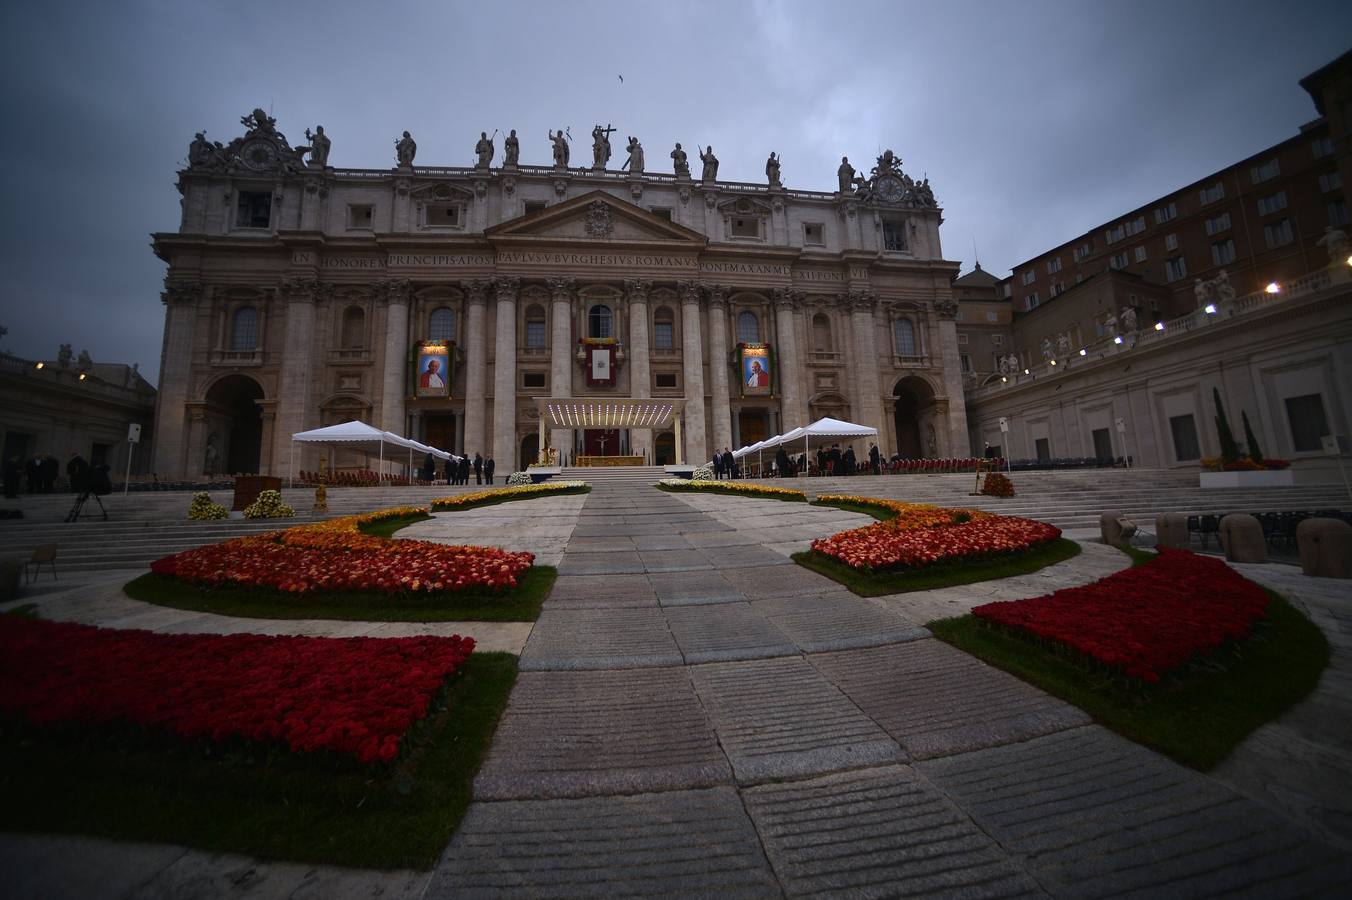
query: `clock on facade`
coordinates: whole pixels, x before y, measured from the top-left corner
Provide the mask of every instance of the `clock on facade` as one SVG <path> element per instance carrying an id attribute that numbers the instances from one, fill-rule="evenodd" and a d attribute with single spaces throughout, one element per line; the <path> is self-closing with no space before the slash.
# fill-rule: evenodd
<path id="1" fill-rule="evenodd" d="M 276 167 L 278 159 L 278 151 L 273 143 L 264 139 L 254 139 L 248 141 L 240 148 L 239 157 L 245 166 L 255 171 L 261 171 Z"/>
<path id="2" fill-rule="evenodd" d="M 894 176 L 889 175 L 878 178 L 876 192 L 881 199 L 890 202 L 900 201 L 904 195 L 904 186 L 900 180 Z"/>

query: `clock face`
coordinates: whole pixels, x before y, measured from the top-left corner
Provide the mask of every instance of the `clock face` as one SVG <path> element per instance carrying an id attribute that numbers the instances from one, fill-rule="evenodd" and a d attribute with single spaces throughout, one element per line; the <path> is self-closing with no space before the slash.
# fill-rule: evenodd
<path id="1" fill-rule="evenodd" d="M 244 144 L 240 151 L 239 156 L 244 165 L 255 171 L 261 171 L 275 166 L 278 158 L 278 153 L 275 146 L 269 141 L 261 139 L 254 139 Z"/>
<path id="2" fill-rule="evenodd" d="M 904 194 L 904 188 L 900 180 L 892 176 L 885 176 L 879 179 L 877 186 L 877 193 L 884 200 L 890 202 L 895 202 L 901 200 Z"/>

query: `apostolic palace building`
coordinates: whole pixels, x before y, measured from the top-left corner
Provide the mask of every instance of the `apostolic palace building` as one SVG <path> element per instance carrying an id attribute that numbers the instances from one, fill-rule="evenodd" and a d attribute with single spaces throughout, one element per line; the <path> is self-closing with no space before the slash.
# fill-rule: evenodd
<path id="1" fill-rule="evenodd" d="M 179 180 L 183 217 L 178 232 L 154 235 L 155 253 L 169 265 L 163 298 L 167 308 L 153 467 L 163 477 L 195 477 L 209 470 L 287 474 L 295 432 L 355 419 L 459 453 L 491 455 L 502 473 L 538 460 L 542 440 L 567 462 L 704 462 L 716 448 L 742 446 L 826 415 L 880 426 L 879 450 L 911 457 L 967 454 L 969 447 L 952 289 L 958 265 L 943 259 L 939 234 L 942 215 L 927 181 L 913 180 L 890 149 L 862 172 L 843 159 L 836 193 L 786 189 L 773 153 L 762 184 L 719 181 L 714 148 L 661 149 L 662 172 L 647 169 L 642 144 L 629 137 L 622 168 L 611 159 L 610 130 L 597 126 L 581 168 L 566 135 L 551 133 L 552 165 L 524 164 L 517 135 L 479 138 L 474 167 L 424 166 L 408 131 L 396 142 L 393 168 L 342 169 L 329 166 L 329 137 L 306 130 L 308 146 L 293 146 L 262 110 L 242 118 L 244 134 L 226 146 L 197 136 Z M 317 450 L 296 458 L 296 468 L 318 468 Z M 525 155 L 546 151 L 546 136 L 532 135 Z"/>

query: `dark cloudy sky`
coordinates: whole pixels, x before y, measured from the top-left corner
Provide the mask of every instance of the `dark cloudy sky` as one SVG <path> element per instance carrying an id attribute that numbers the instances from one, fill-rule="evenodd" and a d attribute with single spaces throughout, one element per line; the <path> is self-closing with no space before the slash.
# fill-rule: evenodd
<path id="1" fill-rule="evenodd" d="M 331 165 L 374 168 L 394 165 L 393 140 L 411 129 L 426 165 L 470 165 L 479 130 L 517 128 L 525 163 L 549 163 L 548 129 L 567 126 L 582 139 L 596 121 L 641 138 L 650 160 L 664 162 L 673 142 L 714 144 L 724 179 L 761 181 L 767 151 L 778 150 L 789 187 L 832 191 L 840 155 L 866 170 L 881 149 L 892 147 L 915 178 L 927 173 L 946 215 L 944 255 L 970 269 L 975 238 L 983 267 L 997 274 L 1075 234 L 1296 133 L 1316 112 L 1297 80 L 1352 47 L 1352 2 L 1072 1 L 1060 2 L 734 2 L 358 2 L 149 0 L 12 0 L 0 12 L 3 210 L 0 349 L 30 358 L 52 358 L 63 341 L 103 362 L 137 362 L 152 381 L 157 377 L 163 320 L 159 294 L 164 268 L 149 250 L 149 233 L 178 228 L 175 172 L 196 129 L 223 143 L 243 132 L 238 119 L 257 105 L 269 109 L 295 144 L 308 126 L 323 124 L 333 143 Z"/>

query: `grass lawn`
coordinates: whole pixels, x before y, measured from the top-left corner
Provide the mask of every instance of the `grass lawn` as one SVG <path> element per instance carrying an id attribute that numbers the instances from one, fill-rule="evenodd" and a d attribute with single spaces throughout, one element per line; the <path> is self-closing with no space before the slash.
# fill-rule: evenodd
<path id="1" fill-rule="evenodd" d="M 980 620 L 971 615 L 928 623 L 935 636 L 1080 708 L 1104 726 L 1132 740 L 1155 749 L 1185 765 L 1204 771 L 1218 764 L 1250 732 L 1304 698 L 1314 689 L 1330 655 L 1327 641 L 1316 625 L 1271 591 L 1268 617 L 1245 642 L 1231 645 L 1170 675 L 1154 686 L 1138 684 L 1122 676 L 1115 676 L 1076 652 Z"/>
<path id="2" fill-rule="evenodd" d="M 1081 551 L 1079 544 L 1064 538 L 1060 538 L 1044 546 L 1029 551 L 972 562 L 956 561 L 928 566 L 922 569 L 906 571 L 865 573 L 821 553 L 811 550 L 793 554 L 792 559 L 800 565 L 834 580 L 858 595 L 867 597 L 935 589 L 1027 574 L 1078 555 Z M 851 511 L 870 512 L 867 508 L 861 507 Z"/>
<path id="3" fill-rule="evenodd" d="M 773 493 L 722 487 L 709 488 L 681 487 L 659 484 L 657 489 L 674 493 L 738 496 L 756 499 L 771 499 L 789 502 L 806 502 L 806 497 L 800 493 L 792 494 Z M 717 484 L 717 482 L 700 482 L 700 484 Z"/>
<path id="4" fill-rule="evenodd" d="M 591 486 L 586 484 L 534 493 L 499 496 L 493 496 L 469 502 L 459 503 L 439 509 L 435 507 L 436 500 L 432 501 L 433 507 L 433 512 L 452 512 L 519 501 L 525 501 L 547 497 L 552 497 L 581 494 L 588 494 L 591 490 Z M 493 490 L 490 486 L 484 490 Z"/>
<path id="5" fill-rule="evenodd" d="M 470 803 L 471 781 L 488 746 L 517 674 L 517 658 L 505 653 L 475 653 L 452 679 L 442 706 L 421 725 L 412 750 L 391 767 L 369 770 L 349 761 L 242 746 L 226 749 L 127 732 L 43 734 L 0 721 L 0 828 L 28 833 L 73 832 L 123 840 L 178 844 L 269 859 L 372 868 L 432 868 Z"/>
<path id="6" fill-rule="evenodd" d="M 536 621 L 544 599 L 558 575 L 552 566 L 533 566 L 520 577 L 516 589 L 500 594 L 483 591 L 470 591 L 389 595 L 376 592 L 322 592 L 303 596 L 266 588 L 202 587 L 173 578 L 148 572 L 125 585 L 123 591 L 131 598 L 158 605 L 230 616 L 275 619 L 324 619 L 366 621 L 442 622 L 446 621 Z"/>
<path id="7" fill-rule="evenodd" d="M 432 515 L 424 513 L 424 514 L 399 517 L 361 525 L 359 529 L 362 533 L 372 536 L 390 538 L 398 531 L 412 524 L 432 519 Z"/>

